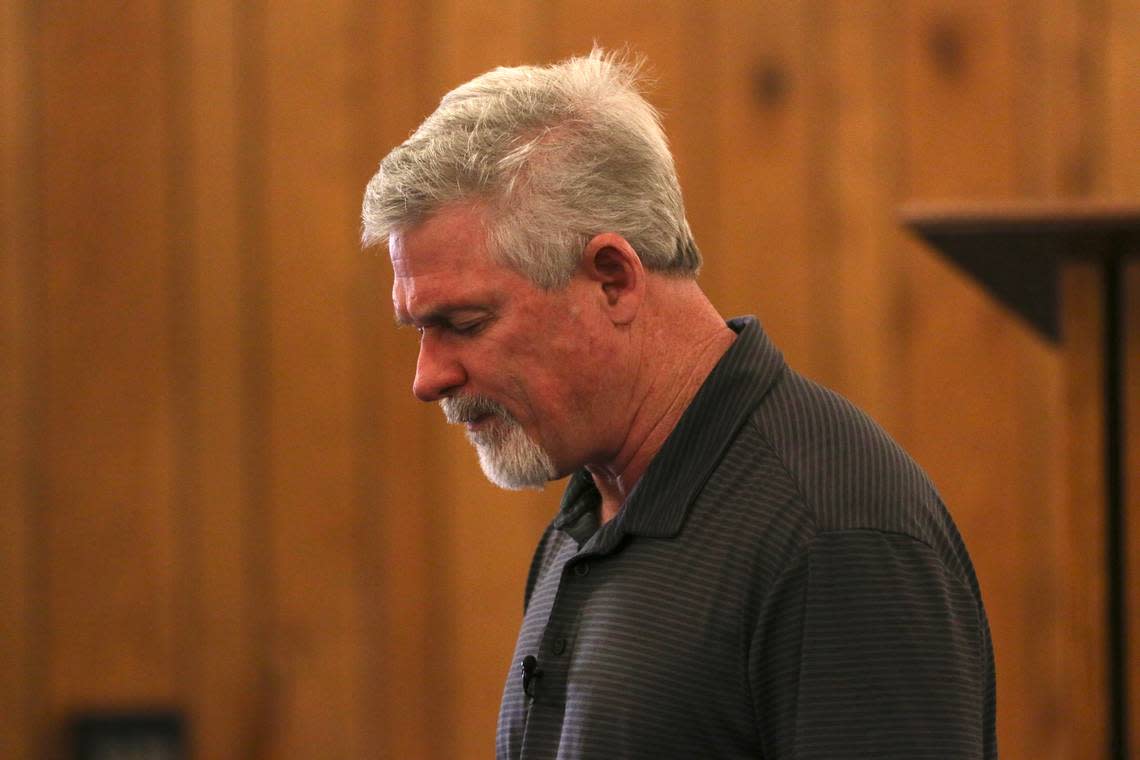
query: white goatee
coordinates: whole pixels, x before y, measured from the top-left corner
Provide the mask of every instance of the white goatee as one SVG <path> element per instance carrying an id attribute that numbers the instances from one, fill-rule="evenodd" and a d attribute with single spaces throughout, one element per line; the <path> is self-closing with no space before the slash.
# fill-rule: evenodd
<path id="1" fill-rule="evenodd" d="M 443 399 L 440 404 L 447 421 L 453 424 L 464 424 L 488 415 L 494 418 L 479 431 L 467 431 L 467 437 L 476 448 L 481 467 L 486 477 L 498 487 L 513 490 L 543 488 L 546 482 L 557 477 L 557 471 L 549 455 L 525 433 L 521 425 L 501 404 L 482 396 L 458 396 Z"/>

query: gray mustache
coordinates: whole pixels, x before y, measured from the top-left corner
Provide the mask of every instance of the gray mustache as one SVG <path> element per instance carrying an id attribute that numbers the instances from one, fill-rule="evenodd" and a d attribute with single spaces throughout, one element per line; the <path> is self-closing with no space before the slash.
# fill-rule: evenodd
<path id="1" fill-rule="evenodd" d="M 505 419 L 511 419 L 510 415 L 502 405 L 486 397 L 480 396 L 458 396 L 446 398 L 440 401 L 441 408 L 448 422 L 452 424 L 462 424 L 487 414 L 495 415 Z"/>

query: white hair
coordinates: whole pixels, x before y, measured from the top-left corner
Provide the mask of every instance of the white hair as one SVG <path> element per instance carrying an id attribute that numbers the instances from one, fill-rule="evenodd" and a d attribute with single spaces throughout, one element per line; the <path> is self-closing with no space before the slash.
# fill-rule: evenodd
<path id="1" fill-rule="evenodd" d="M 480 465 L 487 479 L 502 488 L 511 490 L 542 489 L 548 481 L 558 478 L 558 472 L 550 456 L 534 439 L 530 438 L 515 417 L 502 405 L 485 396 L 451 396 L 440 400 L 441 409 L 450 424 L 460 424 L 489 414 L 496 418 L 486 430 L 467 431 L 468 440 L 476 447 Z"/>
<path id="2" fill-rule="evenodd" d="M 640 64 L 595 48 L 590 54 L 545 67 L 496 68 L 445 94 L 437 110 L 401 145 L 387 155 L 367 187 L 363 204 L 363 243 L 367 246 L 386 240 L 391 232 L 412 229 L 447 207 L 468 204 L 482 210 L 489 252 L 546 289 L 567 285 L 590 238 L 605 231 L 623 235 L 649 270 L 695 276 L 702 262 L 686 219 L 679 183 L 658 113 L 639 92 Z"/>

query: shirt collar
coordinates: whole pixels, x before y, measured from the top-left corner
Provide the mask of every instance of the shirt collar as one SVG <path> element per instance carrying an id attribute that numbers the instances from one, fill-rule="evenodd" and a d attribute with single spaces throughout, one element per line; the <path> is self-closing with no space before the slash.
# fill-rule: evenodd
<path id="1" fill-rule="evenodd" d="M 773 385 L 786 366 L 781 353 L 766 335 L 754 317 L 740 317 L 728 321 L 728 326 L 738 334 L 736 339 L 715 366 L 615 518 L 614 527 L 618 532 L 654 537 L 672 537 L 679 532 L 689 509 L 743 423 Z M 597 530 L 600 498 L 590 475 L 584 469 L 573 476 L 567 486 L 555 527 L 568 532 L 580 545 Z"/>

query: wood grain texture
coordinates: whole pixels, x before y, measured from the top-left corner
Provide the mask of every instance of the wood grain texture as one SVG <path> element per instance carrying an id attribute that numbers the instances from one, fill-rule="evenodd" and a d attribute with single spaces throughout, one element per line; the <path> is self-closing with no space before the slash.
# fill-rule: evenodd
<path id="1" fill-rule="evenodd" d="M 822 212 L 817 226 L 829 230 L 824 242 L 834 263 L 828 286 L 834 294 L 835 313 L 823 312 L 835 324 L 822 379 L 843 391 L 890 431 L 899 431 L 900 409 L 898 390 L 905 380 L 900 371 L 906 330 L 891 318 L 902 287 L 899 259 L 910 252 L 895 215 L 904 178 L 897 144 L 901 88 L 896 64 L 892 62 L 898 31 L 897 10 L 889 3 L 849 3 L 839 0 L 822 4 L 816 17 L 823 25 L 817 59 L 822 69 L 819 79 L 826 96 L 823 111 L 815 119 L 828 126 L 820 135 L 824 143 L 819 152 L 826 158 L 814 172 L 822 177 Z"/>
<path id="2" fill-rule="evenodd" d="M 32 733 L 29 729 L 38 713 L 36 655 L 34 644 L 39 600 L 32 570 L 37 553 L 31 468 L 34 346 L 36 339 L 32 283 L 35 242 L 35 211 L 28 193 L 34 181 L 34 106 L 31 98 L 34 66 L 30 3 L 12 2 L 0 6 L 0 39 L 6 40 L 0 51 L 0 216 L 0 526 L 0 633 L 0 673 L 9 674 L 0 681 L 0 756 L 17 758 L 31 755 Z"/>
<path id="3" fill-rule="evenodd" d="M 1016 146 L 1019 171 L 1019 191 L 1030 196 L 1055 198 L 1087 195 L 1094 192 L 1104 169 L 1100 147 L 1103 97 L 1100 88 L 1102 19 L 1093 6 L 1080 0 L 1032 0 L 1013 4 L 1015 41 L 1021 80 L 1025 83 L 1014 94 L 1019 124 L 1019 139 Z"/>
<path id="4" fill-rule="evenodd" d="M 1107 662 L 1105 550 L 1106 516 L 1097 506 L 1105 504 L 1103 392 L 1103 284 L 1097 264 L 1073 261 L 1063 270 L 1062 289 L 1066 369 L 1065 395 L 1066 425 L 1065 431 L 1068 507 L 1062 511 L 1061 531 L 1064 541 L 1057 570 L 1072 583 L 1063 595 L 1064 644 L 1062 664 L 1070 691 L 1058 707 L 1070 717 L 1065 748 L 1069 757 L 1108 757 L 1108 695 Z"/>
<path id="5" fill-rule="evenodd" d="M 807 5 L 795 2 L 775 2 L 761 6 L 727 3 L 717 6 L 716 32 L 720 47 L 715 74 L 719 86 L 713 120 L 719 213 L 716 234 L 711 242 L 718 255 L 707 265 L 705 286 L 718 307 L 726 314 L 756 313 L 791 362 L 811 376 L 820 364 L 810 337 L 817 272 L 810 247 L 810 221 L 818 211 L 811 178 L 810 116 L 815 97 L 809 51 L 814 43 L 807 22 Z"/>
<path id="6" fill-rule="evenodd" d="M 265 461 L 269 587 L 271 678 L 268 698 L 269 755 L 278 756 L 352 758 L 365 754 L 362 737 L 367 707 L 362 703 L 363 643 L 356 518 L 354 384 L 352 292 L 360 255 L 357 242 L 359 191 L 349 164 L 351 110 L 346 98 L 350 73 L 345 34 L 352 16 L 349 1 L 307 7 L 267 4 L 259 9 L 263 49 L 261 138 L 263 151 L 258 236 L 267 292 L 263 386 L 266 394 Z"/>
<path id="7" fill-rule="evenodd" d="M 1140 2 L 1136 0 L 1108 0 L 1105 11 L 1104 64 L 1104 113 L 1105 133 L 1103 147 L 1106 180 L 1100 190 L 1112 196 L 1135 199 L 1140 196 L 1140 131 L 1140 68 L 1136 64 L 1140 42 Z"/>
<path id="8" fill-rule="evenodd" d="M 252 565 L 257 554 L 251 549 L 260 521 L 251 517 L 252 504 L 246 482 L 246 447 L 251 445 L 245 398 L 247 320 L 243 298 L 243 247 L 241 136 L 238 73 L 241 69 L 236 11 L 226 0 L 179 4 L 172 12 L 179 57 L 170 65 L 183 67 L 178 75 L 182 90 L 174 93 L 183 124 L 175 150 L 182 154 L 183 253 L 189 260 L 182 283 L 190 335 L 183 341 L 184 351 L 194 363 L 188 371 L 190 412 L 182 435 L 187 452 L 185 549 L 189 592 L 185 613 L 183 700 L 196 731 L 195 752 L 204 759 L 255 756 L 261 691 L 261 663 Z"/>
<path id="9" fill-rule="evenodd" d="M 42 579 L 46 623 L 40 656 L 48 665 L 44 678 L 54 737 L 59 735 L 65 715 L 80 706 L 166 703 L 174 698 L 175 545 L 172 497 L 174 461 L 168 243 L 167 184 L 162 103 L 162 18 L 157 2 L 110 8 L 99 4 L 39 7 L 37 22 L 41 95 L 39 137 L 43 144 L 37 203 L 41 211 L 38 283 L 43 325 L 40 391 L 44 399 L 38 432 L 44 484 L 36 507 L 44 516 Z"/>

